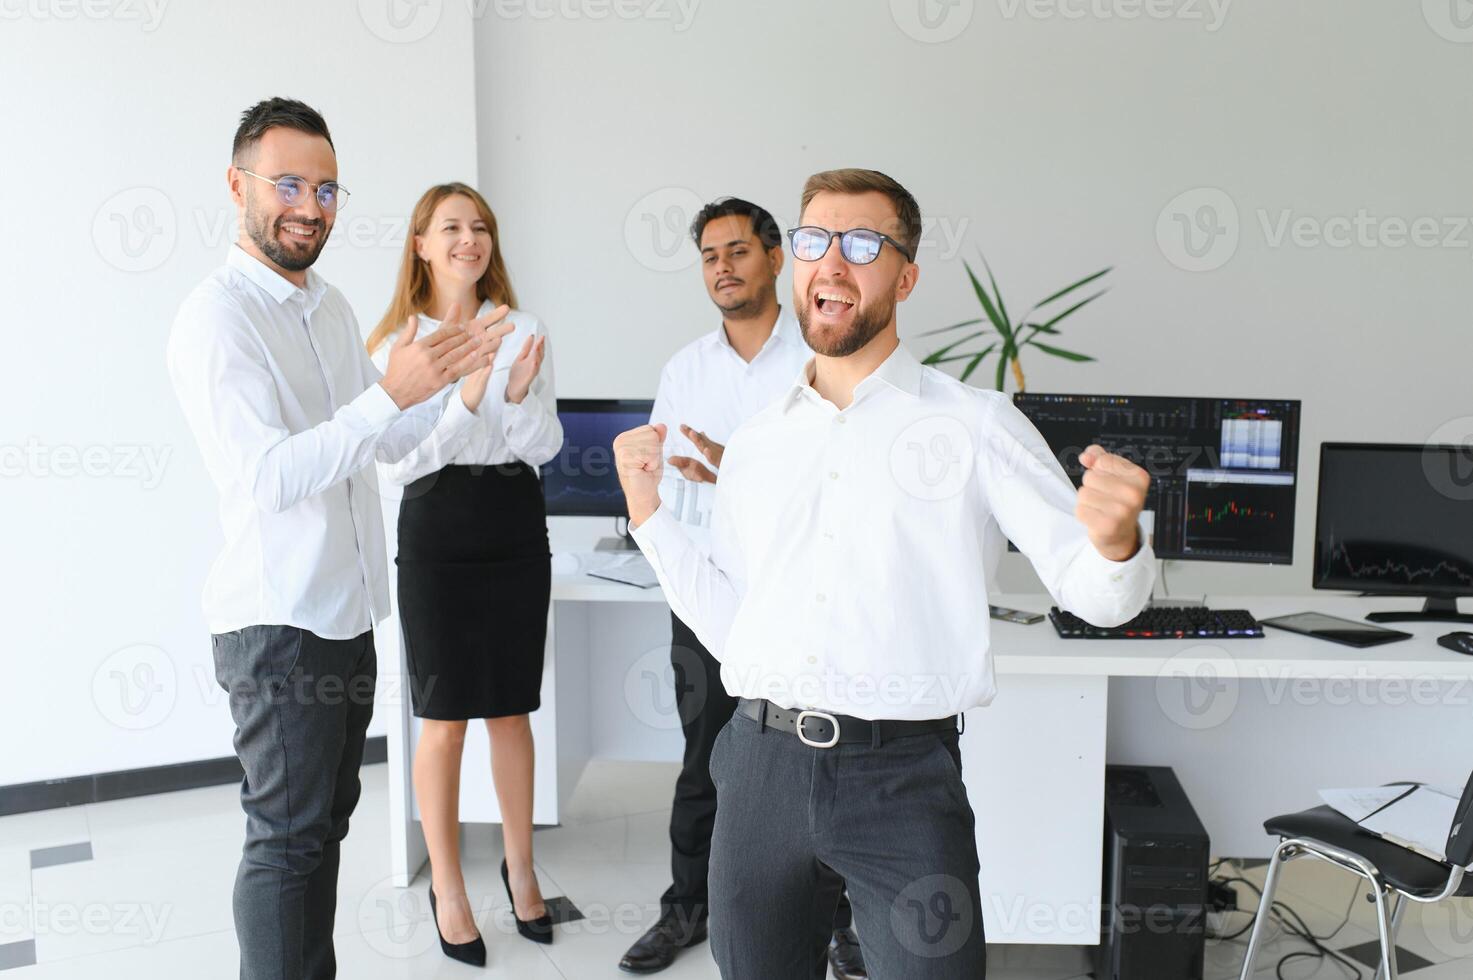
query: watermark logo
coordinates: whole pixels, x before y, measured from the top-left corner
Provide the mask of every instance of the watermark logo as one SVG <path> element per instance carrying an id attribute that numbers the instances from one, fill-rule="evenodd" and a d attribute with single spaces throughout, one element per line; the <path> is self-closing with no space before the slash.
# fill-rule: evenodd
<path id="1" fill-rule="evenodd" d="M 890 0 L 892 20 L 907 36 L 924 43 L 943 43 L 959 36 L 970 24 L 974 15 L 975 0 Z"/>
<path id="2" fill-rule="evenodd" d="M 415 958 L 428 952 L 437 945 L 438 936 L 426 896 L 414 889 L 396 887 L 391 878 L 385 878 L 371 886 L 360 901 L 357 912 L 360 930 L 368 946 L 384 957 L 396 959 Z"/>
<path id="3" fill-rule="evenodd" d="M 107 199 L 94 215 L 92 232 L 94 245 L 104 261 L 120 271 L 133 273 L 150 271 L 159 267 L 171 256 L 178 238 L 177 221 L 173 205 L 167 196 L 157 188 L 140 186 L 126 189 Z"/>
<path id="4" fill-rule="evenodd" d="M 360 18 L 369 31 L 384 41 L 401 44 L 417 42 L 428 36 L 438 24 L 442 13 L 443 0 L 358 0 L 358 10 Z"/>
<path id="5" fill-rule="evenodd" d="M 1199 22 L 1207 33 L 1214 33 L 1222 28 L 1233 0 L 997 0 L 999 12 L 1004 19 L 1011 20 L 1022 14 L 1034 20 L 1099 21 L 1132 21 L 1139 20 Z"/>
<path id="6" fill-rule="evenodd" d="M 895 898 L 890 909 L 891 929 L 898 941 L 911 953 L 926 958 L 946 957 L 960 950 L 971 937 L 975 926 L 973 902 L 964 881 L 952 875 L 936 874 L 923 877 L 907 885 Z"/>
<path id="7" fill-rule="evenodd" d="M 1156 232 L 1158 245 L 1162 253 L 1173 265 L 1190 272 L 1208 272 L 1221 268 L 1235 255 L 1240 242 L 1240 225 L 1238 209 L 1227 193 L 1218 188 L 1202 187 L 1183 192 L 1167 204 L 1158 217 Z"/>
<path id="8" fill-rule="evenodd" d="M 889 460 L 892 477 L 906 493 L 921 500 L 936 501 L 953 497 L 962 491 L 972 474 L 975 455 L 969 430 L 963 422 L 953 416 L 939 415 L 917 420 L 906 427 L 892 443 Z"/>
<path id="9" fill-rule="evenodd" d="M 0 20 L 18 21 L 23 20 L 70 22 L 82 18 L 93 21 L 112 20 L 122 22 L 137 22 L 144 33 L 153 33 L 161 23 L 168 0 L 0 0 Z"/>
<path id="10" fill-rule="evenodd" d="M 32 436 L 23 444 L 0 444 L 0 478 L 69 479 L 80 477 L 92 479 L 115 479 L 136 481 L 144 490 L 153 490 L 162 483 L 172 452 L 172 446 L 136 444 L 49 445 Z"/>
<path id="11" fill-rule="evenodd" d="M 173 661 L 163 649 L 149 644 L 136 644 L 113 652 L 99 664 L 92 678 L 92 692 L 94 704 L 101 715 L 117 727 L 127 730 L 143 730 L 158 725 L 169 716 L 177 699 L 178 688 L 177 673 Z"/>
<path id="12" fill-rule="evenodd" d="M 1425 443 L 1429 446 L 1453 446 L 1453 452 L 1427 451 L 1423 453 L 1423 470 L 1430 484 L 1438 493 L 1449 499 L 1464 502 L 1473 500 L 1473 416 L 1463 416 L 1444 423 L 1431 433 Z"/>
<path id="13" fill-rule="evenodd" d="M 707 673 L 698 651 L 679 644 L 653 648 L 639 657 L 626 673 L 624 684 L 625 701 L 631 713 L 647 726 L 660 730 L 678 729 L 695 718 L 705 703 L 708 687 Z"/>
<path id="14" fill-rule="evenodd" d="M 1157 700 L 1164 714 L 1177 725 L 1188 730 L 1207 730 L 1220 726 L 1232 716 L 1239 702 L 1240 688 L 1235 662 L 1225 649 L 1211 645 L 1196 645 L 1173 655 L 1163 666 L 1156 679 L 1155 690 Z"/>
<path id="15" fill-rule="evenodd" d="M 1446 40 L 1464 44 L 1473 43 L 1473 0 L 1421 0 L 1424 18 L 1433 31 Z"/>
<path id="16" fill-rule="evenodd" d="M 666 187 L 654 191 L 639 199 L 625 216 L 624 235 L 627 250 L 642 266 L 656 272 L 675 272 L 687 269 L 696 263 L 699 254 L 689 237 L 689 230 L 692 222 L 705 203 L 695 191 L 682 187 Z"/>

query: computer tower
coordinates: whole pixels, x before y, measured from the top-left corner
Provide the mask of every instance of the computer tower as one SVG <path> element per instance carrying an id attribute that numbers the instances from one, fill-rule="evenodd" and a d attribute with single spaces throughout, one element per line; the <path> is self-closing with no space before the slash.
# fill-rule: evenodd
<path id="1" fill-rule="evenodd" d="M 1094 972 L 1095 980 L 1200 980 L 1203 976 L 1209 838 L 1171 768 L 1106 766 L 1104 862 L 1101 942 L 1095 951 Z"/>

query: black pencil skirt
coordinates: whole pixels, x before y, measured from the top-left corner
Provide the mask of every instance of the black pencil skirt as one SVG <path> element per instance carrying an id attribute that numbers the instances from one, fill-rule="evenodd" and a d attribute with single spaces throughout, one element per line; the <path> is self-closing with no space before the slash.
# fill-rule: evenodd
<path id="1" fill-rule="evenodd" d="M 413 710 L 417 717 L 445 720 L 500 717 L 531 713 L 539 707 L 551 579 L 551 558 L 540 479 L 529 465 L 520 462 L 491 466 L 448 466 L 407 486 L 398 519 L 398 599 Z"/>

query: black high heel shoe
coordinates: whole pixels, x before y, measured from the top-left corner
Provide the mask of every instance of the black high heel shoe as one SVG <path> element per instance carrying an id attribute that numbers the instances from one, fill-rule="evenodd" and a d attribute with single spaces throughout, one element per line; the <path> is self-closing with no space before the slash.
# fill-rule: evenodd
<path id="1" fill-rule="evenodd" d="M 525 938 L 541 944 L 551 944 L 553 940 L 553 922 L 551 916 L 545 913 L 534 920 L 523 920 L 516 916 L 514 900 L 509 882 L 509 875 L 507 863 L 503 858 L 500 870 L 515 921 L 518 933 Z"/>
<path id="2" fill-rule="evenodd" d="M 446 940 L 438 925 L 435 896 L 432 884 L 429 890 L 429 898 L 432 914 L 442 950 L 447 957 L 474 966 L 484 966 L 486 961 L 486 949 L 483 939 L 479 935 L 473 940 L 465 943 L 453 944 Z"/>

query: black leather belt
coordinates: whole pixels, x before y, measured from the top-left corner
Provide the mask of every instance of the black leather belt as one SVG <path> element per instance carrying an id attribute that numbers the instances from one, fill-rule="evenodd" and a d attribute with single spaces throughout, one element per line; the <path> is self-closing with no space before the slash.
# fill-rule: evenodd
<path id="1" fill-rule="evenodd" d="M 796 735 L 804 744 L 819 748 L 827 748 L 846 743 L 866 743 L 877 744 L 896 738 L 939 732 L 958 732 L 958 716 L 926 720 L 870 720 L 809 709 L 797 710 L 782 708 L 766 700 L 740 698 L 736 710 L 747 718 L 759 722 L 763 727 Z"/>

